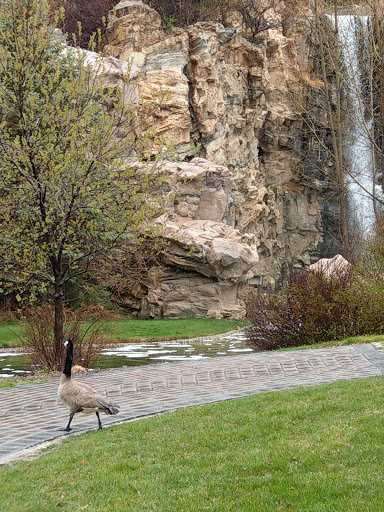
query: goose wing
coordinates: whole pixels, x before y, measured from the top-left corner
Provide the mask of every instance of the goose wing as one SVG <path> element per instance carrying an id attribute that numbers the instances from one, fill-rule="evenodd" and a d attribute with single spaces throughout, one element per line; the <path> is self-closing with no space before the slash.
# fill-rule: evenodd
<path id="1" fill-rule="evenodd" d="M 77 405 L 82 408 L 82 412 L 104 412 L 110 415 L 117 414 L 119 411 L 119 407 L 113 404 L 105 397 L 88 385 L 83 383 L 73 383 L 76 384 L 76 390 L 75 397 Z"/>

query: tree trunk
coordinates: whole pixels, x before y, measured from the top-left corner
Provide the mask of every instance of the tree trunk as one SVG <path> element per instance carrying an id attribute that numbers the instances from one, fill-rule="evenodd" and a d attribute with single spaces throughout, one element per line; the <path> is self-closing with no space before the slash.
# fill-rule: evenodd
<path id="1" fill-rule="evenodd" d="M 332 70 L 335 75 L 335 84 L 336 104 L 335 113 L 333 110 L 333 102 L 328 80 L 327 69 L 327 62 L 330 50 L 329 43 L 326 39 L 321 26 L 317 0 L 315 0 L 314 6 L 315 10 L 315 24 L 319 42 L 321 70 L 323 77 L 325 98 L 328 121 L 336 170 L 336 184 L 338 191 L 338 198 L 340 210 L 340 236 L 345 255 L 348 257 L 350 251 L 349 234 L 347 214 L 347 203 L 345 177 L 345 170 L 343 150 L 343 131 L 342 120 L 341 97 L 341 74 L 339 58 L 338 39 L 338 11 L 336 1 L 334 4 L 334 17 L 335 29 L 336 55 L 335 64 Z"/>
<path id="2" fill-rule="evenodd" d="M 344 147 L 343 126 L 341 100 L 342 91 L 341 80 L 341 66 L 339 60 L 340 53 L 339 46 L 339 38 L 338 11 L 337 2 L 335 2 L 334 9 L 334 16 L 336 43 L 336 64 L 335 68 L 336 96 L 336 113 L 337 153 L 338 162 L 336 162 L 340 211 L 341 219 L 340 218 L 341 236 L 346 258 L 350 255 L 349 231 L 347 213 L 347 193 L 345 179 Z"/>
<path id="3" fill-rule="evenodd" d="M 55 352 L 56 366 L 58 370 L 62 370 L 63 366 L 63 335 L 64 313 L 64 302 L 63 287 L 62 283 L 61 276 L 56 276 L 55 281 L 54 311 L 54 338 Z"/>

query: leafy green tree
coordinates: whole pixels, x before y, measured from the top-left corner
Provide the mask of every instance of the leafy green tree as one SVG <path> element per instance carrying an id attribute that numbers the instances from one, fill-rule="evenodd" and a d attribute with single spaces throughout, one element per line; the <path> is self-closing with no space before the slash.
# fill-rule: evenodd
<path id="1" fill-rule="evenodd" d="M 129 81 L 129 69 L 121 79 L 121 87 L 109 87 L 105 80 L 107 61 L 94 56 L 99 65 L 86 64 L 90 54 L 74 46 L 69 48 L 48 21 L 49 7 L 47 0 L 0 0 L 0 280 L 3 290 L 17 290 L 21 297 L 32 298 L 53 288 L 55 312 L 54 333 L 57 365 L 61 362 L 63 332 L 64 290 L 74 277 L 87 270 L 94 259 L 112 253 L 133 240 L 141 242 L 139 233 L 150 232 L 150 221 L 160 213 L 162 206 L 158 198 L 160 178 L 154 166 L 142 161 L 134 166 L 128 162 L 138 161 L 138 146 L 143 147 L 143 139 L 137 134 L 134 105 L 127 101 L 127 95 L 134 87 Z"/>

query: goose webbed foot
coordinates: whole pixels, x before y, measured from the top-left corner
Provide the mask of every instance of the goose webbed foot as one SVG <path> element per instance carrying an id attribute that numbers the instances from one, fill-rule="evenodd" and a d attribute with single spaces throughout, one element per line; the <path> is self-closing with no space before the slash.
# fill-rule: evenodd
<path id="1" fill-rule="evenodd" d="M 62 431 L 68 432 L 72 430 L 70 427 L 70 425 L 72 421 L 74 414 L 71 414 L 70 417 L 69 421 L 65 429 L 58 429 Z"/>

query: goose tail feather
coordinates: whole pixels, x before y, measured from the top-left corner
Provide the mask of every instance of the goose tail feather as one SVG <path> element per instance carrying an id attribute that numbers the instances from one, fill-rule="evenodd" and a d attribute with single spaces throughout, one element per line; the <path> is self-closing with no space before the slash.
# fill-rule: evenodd
<path id="1" fill-rule="evenodd" d="M 110 405 L 106 411 L 105 412 L 110 415 L 115 415 L 119 413 L 120 406 L 114 404 L 110 404 Z"/>
<path id="2" fill-rule="evenodd" d="M 100 405 L 103 412 L 108 415 L 114 415 L 119 413 L 119 411 L 120 407 L 118 405 L 114 404 L 111 403 L 101 396 L 96 397 L 96 403 Z"/>

